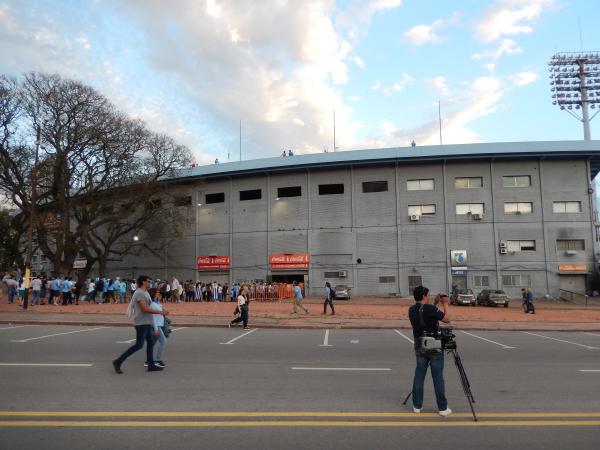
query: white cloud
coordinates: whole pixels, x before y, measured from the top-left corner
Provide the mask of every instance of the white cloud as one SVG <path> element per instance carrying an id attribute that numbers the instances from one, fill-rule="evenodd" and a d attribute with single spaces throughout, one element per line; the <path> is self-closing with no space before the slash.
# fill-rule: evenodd
<path id="1" fill-rule="evenodd" d="M 359 96 L 349 96 L 348 99 L 348 101 L 355 102 L 360 100 L 362 98 Z"/>
<path id="2" fill-rule="evenodd" d="M 379 90 L 382 86 L 382 85 L 380 81 L 376 81 L 372 84 L 371 89 L 372 90 L 376 91 Z"/>
<path id="3" fill-rule="evenodd" d="M 480 53 L 476 53 L 472 55 L 473 59 L 480 60 L 486 59 L 491 60 L 494 62 L 498 61 L 503 55 L 518 54 L 523 53 L 522 47 L 521 49 L 516 42 L 510 39 L 503 39 L 497 49 L 493 50 L 487 50 Z"/>
<path id="4" fill-rule="evenodd" d="M 352 58 L 353 62 L 361 69 L 365 67 L 365 63 L 363 59 L 361 57 L 357 56 L 356 56 Z"/>
<path id="5" fill-rule="evenodd" d="M 488 76 L 475 78 L 472 82 L 466 85 L 465 90 L 446 100 L 442 104 L 442 128 L 443 144 L 449 144 L 482 142 L 483 138 L 475 131 L 468 127 L 472 122 L 496 111 L 500 106 L 500 102 L 507 89 L 499 78 Z M 413 139 L 416 141 L 417 145 L 439 145 L 439 124 L 437 114 L 437 101 L 432 108 L 432 119 L 422 125 L 412 129 L 400 129 L 392 121 L 384 121 L 379 127 L 379 134 L 366 139 L 362 144 L 366 147 L 399 146 L 408 146 Z M 449 109 L 444 111 L 444 106 Z"/>
<path id="6" fill-rule="evenodd" d="M 477 35 L 485 42 L 490 42 L 500 38 L 504 35 L 510 35 L 527 34 L 532 32 L 539 18 L 545 10 L 556 7 L 556 0 L 499 0 L 486 10 L 482 17 L 478 20 L 475 27 Z"/>
<path id="7" fill-rule="evenodd" d="M 414 46 L 417 47 L 426 44 L 430 44 L 439 43 L 444 41 L 448 38 L 439 35 L 438 32 L 442 29 L 448 26 L 453 25 L 458 21 L 459 13 L 454 13 L 449 19 L 439 19 L 428 25 L 424 24 L 418 25 L 411 28 L 403 33 L 404 39 Z"/>
<path id="8" fill-rule="evenodd" d="M 426 83 L 434 88 L 441 94 L 444 96 L 448 96 L 449 94 L 449 90 L 447 84 L 447 79 L 443 76 L 438 76 L 434 77 L 425 79 Z"/>
<path id="9" fill-rule="evenodd" d="M 534 72 L 523 71 L 514 75 L 509 76 L 509 79 L 517 86 L 521 87 L 534 82 L 539 79 L 539 75 Z"/>

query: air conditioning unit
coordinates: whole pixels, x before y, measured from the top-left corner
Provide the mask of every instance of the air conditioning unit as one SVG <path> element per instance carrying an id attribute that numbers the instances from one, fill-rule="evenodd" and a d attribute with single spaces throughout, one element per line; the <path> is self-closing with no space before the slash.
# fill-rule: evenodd
<path id="1" fill-rule="evenodd" d="M 410 215 L 410 221 L 419 221 L 420 217 L 419 215 Z"/>
<path id="2" fill-rule="evenodd" d="M 500 249 L 499 253 L 502 254 L 507 254 L 508 252 L 507 248 L 500 248 Z"/>
<path id="3" fill-rule="evenodd" d="M 566 253 L 566 255 L 577 255 L 578 253 L 578 251 L 576 250 L 568 250 L 564 253 Z"/>
<path id="4" fill-rule="evenodd" d="M 483 214 L 479 214 L 476 213 L 472 214 L 473 219 L 476 220 L 481 220 L 483 218 Z"/>
<path id="5" fill-rule="evenodd" d="M 339 271 L 338 274 L 339 277 L 342 278 L 346 278 L 347 276 L 347 271 Z"/>
<path id="6" fill-rule="evenodd" d="M 499 243 L 499 247 L 502 248 L 507 248 L 507 241 L 505 240 L 501 240 Z"/>

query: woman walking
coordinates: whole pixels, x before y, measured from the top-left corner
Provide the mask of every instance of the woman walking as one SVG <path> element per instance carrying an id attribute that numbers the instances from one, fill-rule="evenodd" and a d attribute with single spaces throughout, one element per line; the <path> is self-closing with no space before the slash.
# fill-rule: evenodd
<path id="1" fill-rule="evenodd" d="M 238 304 L 238 308 L 240 312 L 240 316 L 233 320 L 229 324 L 229 328 L 233 325 L 243 321 L 244 330 L 249 330 L 248 324 L 249 310 L 248 292 L 246 286 L 243 286 L 237 299 Z"/>
<path id="2" fill-rule="evenodd" d="M 327 306 L 329 303 L 330 309 L 331 307 L 332 314 L 330 315 L 335 315 L 334 307 L 333 304 L 333 300 L 335 297 L 335 292 L 331 287 L 330 283 L 326 281 L 325 290 L 325 296 L 326 294 L 325 301 L 323 307 L 323 315 L 326 315 Z"/>
<path id="3" fill-rule="evenodd" d="M 166 346 L 167 340 L 164 331 L 165 320 L 162 314 L 163 308 L 161 304 L 162 297 L 156 288 L 152 288 L 148 291 L 151 297 L 152 301 L 150 306 L 152 310 L 161 313 L 152 315 L 153 323 L 153 334 L 159 345 L 154 347 L 154 363 L 156 366 L 164 368 L 166 366 L 162 358 Z M 144 364 L 148 368 L 149 361 Z"/>

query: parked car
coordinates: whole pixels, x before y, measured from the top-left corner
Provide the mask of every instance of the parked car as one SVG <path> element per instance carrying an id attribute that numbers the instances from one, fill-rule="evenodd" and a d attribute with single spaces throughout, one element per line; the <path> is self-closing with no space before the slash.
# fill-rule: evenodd
<path id="1" fill-rule="evenodd" d="M 335 295 L 335 299 L 338 300 L 350 300 L 351 296 L 350 295 L 350 290 L 352 289 L 345 285 L 338 285 L 334 287 Z"/>
<path id="2" fill-rule="evenodd" d="M 477 297 L 477 305 L 496 306 L 502 305 L 505 307 L 509 307 L 509 298 L 507 294 L 502 290 L 492 289 L 485 289 L 480 292 Z"/>
<path id="3" fill-rule="evenodd" d="M 451 304 L 456 305 L 466 305 L 475 306 L 476 302 L 475 296 L 472 290 L 464 288 L 462 289 L 456 289 L 452 295 L 451 300 Z"/>

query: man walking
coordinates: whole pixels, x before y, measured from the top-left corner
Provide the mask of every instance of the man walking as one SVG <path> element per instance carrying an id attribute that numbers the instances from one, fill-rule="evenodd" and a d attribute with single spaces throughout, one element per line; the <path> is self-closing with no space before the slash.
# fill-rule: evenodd
<path id="1" fill-rule="evenodd" d="M 437 349 L 430 349 L 423 346 L 423 338 L 438 338 L 439 322 L 449 323 L 449 297 L 441 294 L 437 299 L 442 307 L 442 311 L 430 303 L 428 287 L 416 286 L 413 292 L 415 304 L 409 308 L 408 314 L 413 330 L 416 365 L 414 376 L 412 393 L 413 405 L 413 412 L 420 413 L 423 405 L 424 382 L 428 367 L 431 366 L 431 370 L 439 415 L 444 416 L 449 416 L 452 412 L 448 405 L 445 395 L 445 387 L 443 375 L 444 361 L 444 356 L 441 346 Z"/>
<path id="2" fill-rule="evenodd" d="M 154 339 L 153 332 L 153 314 L 167 315 L 168 311 L 165 309 L 161 311 L 154 310 L 151 306 L 152 300 L 147 290 L 150 282 L 149 276 L 141 275 L 137 281 L 137 288 L 132 297 L 128 310 L 133 313 L 133 321 L 136 332 L 136 342 L 120 356 L 112 362 L 115 372 L 122 375 L 121 367 L 122 363 L 132 354 L 143 348 L 145 339 L 146 343 L 146 360 L 148 363 L 148 371 L 159 371 L 164 369 L 155 364 L 153 352 Z"/>
<path id="3" fill-rule="evenodd" d="M 535 308 L 533 302 L 534 299 L 533 294 L 530 289 L 530 288 L 527 287 L 522 289 L 523 305 L 524 312 L 527 313 L 532 312 L 530 313 L 535 314 Z"/>
<path id="4" fill-rule="evenodd" d="M 293 303 L 293 313 L 291 314 L 297 315 L 297 307 L 299 307 L 304 310 L 305 314 L 307 315 L 309 314 L 309 310 L 305 307 L 302 304 L 303 297 L 301 288 L 298 283 L 297 281 L 293 281 L 294 291 L 295 297 Z"/>

